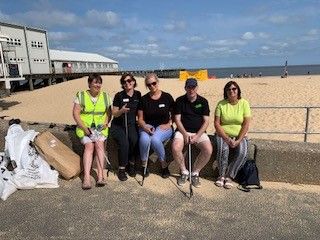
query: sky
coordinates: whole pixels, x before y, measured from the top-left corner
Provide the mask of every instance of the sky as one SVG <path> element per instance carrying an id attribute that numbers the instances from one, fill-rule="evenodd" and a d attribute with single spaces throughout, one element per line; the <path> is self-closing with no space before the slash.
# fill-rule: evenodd
<path id="1" fill-rule="evenodd" d="M 236 67 L 265 66 L 274 66 L 283 65 L 287 59 L 289 65 L 312 64 L 320 64 L 320 0 L 227 0 L 223 1 L 205 0 L 69 0 L 0 0 L 0 21 L 19 24 L 43 29 L 48 31 L 50 49 L 55 49 L 97 53 L 112 59 L 118 61 L 121 70 L 142 70 L 184 68 L 188 69 L 205 68 Z"/>

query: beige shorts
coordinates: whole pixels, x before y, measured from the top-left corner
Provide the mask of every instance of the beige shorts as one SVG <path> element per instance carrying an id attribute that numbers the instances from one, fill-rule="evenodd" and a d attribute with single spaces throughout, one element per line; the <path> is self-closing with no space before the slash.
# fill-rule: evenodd
<path id="1" fill-rule="evenodd" d="M 198 144 L 205 141 L 210 141 L 210 140 L 207 134 L 205 133 L 203 133 L 198 140 L 197 143 Z M 183 141 L 184 139 L 182 134 L 178 131 L 176 131 L 174 137 L 174 139 L 181 139 Z M 192 133 L 188 132 L 186 133 L 190 136 L 192 136 L 196 135 L 196 133 Z"/>

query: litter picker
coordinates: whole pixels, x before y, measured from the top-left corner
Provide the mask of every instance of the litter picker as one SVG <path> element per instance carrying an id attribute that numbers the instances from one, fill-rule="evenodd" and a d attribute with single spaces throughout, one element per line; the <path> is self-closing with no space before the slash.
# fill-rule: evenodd
<path id="1" fill-rule="evenodd" d="M 148 159 L 147 157 L 146 164 L 143 169 L 142 179 L 141 186 L 143 186 L 145 177 L 148 164 L 149 157 Z M 148 153 L 150 150 L 151 142 L 148 147 Z"/>
<path id="2" fill-rule="evenodd" d="M 109 172 L 112 171 L 113 171 L 113 172 L 115 176 L 115 171 L 112 166 L 111 163 L 108 158 L 106 154 L 105 150 L 101 149 L 99 145 L 98 144 L 98 148 L 102 151 L 103 151 L 104 157 L 106 161 L 107 165 L 106 167 L 107 171 L 107 177 L 109 176 Z M 97 160 L 97 164 L 100 164 L 99 160 L 98 162 Z M 103 169 L 103 166 L 102 167 Z"/>
<path id="3" fill-rule="evenodd" d="M 189 184 L 190 194 L 189 198 L 190 200 L 193 195 L 192 182 L 192 162 L 191 147 L 191 138 L 189 135 L 188 142 L 188 154 L 189 170 Z"/>
<path id="4" fill-rule="evenodd" d="M 128 125 L 127 112 L 125 112 L 125 129 L 126 137 L 128 140 Z"/>

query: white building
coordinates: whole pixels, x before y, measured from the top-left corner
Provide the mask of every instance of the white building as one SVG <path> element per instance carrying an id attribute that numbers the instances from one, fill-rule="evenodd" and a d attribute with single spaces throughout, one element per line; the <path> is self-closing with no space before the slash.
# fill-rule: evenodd
<path id="1" fill-rule="evenodd" d="M 118 62 L 95 53 L 74 52 L 70 51 L 51 50 L 49 52 L 47 31 L 15 24 L 0 22 L 0 83 L 5 82 L 5 88 L 10 90 L 10 82 L 28 79 L 32 86 L 32 79 L 49 78 L 52 73 L 60 74 L 69 73 L 114 72 L 119 70 Z"/>
<path id="2" fill-rule="evenodd" d="M 55 50 L 50 50 L 51 67 L 55 73 L 67 73 L 100 72 L 114 72 L 119 70 L 118 66 L 118 62 L 116 61 L 95 53 L 90 53 L 69 51 Z"/>
<path id="3" fill-rule="evenodd" d="M 20 64 L 22 72 L 23 75 L 36 74 L 46 74 L 50 73 L 50 64 L 47 33 L 45 30 L 38 29 L 19 25 L 0 22 L 0 34 L 7 35 L 7 41 L 2 43 L 2 46 L 4 58 L 4 62 L 7 64 Z"/>

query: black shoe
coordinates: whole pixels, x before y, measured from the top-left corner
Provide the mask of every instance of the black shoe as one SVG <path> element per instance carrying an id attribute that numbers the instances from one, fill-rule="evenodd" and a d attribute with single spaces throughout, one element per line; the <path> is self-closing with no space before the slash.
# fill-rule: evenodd
<path id="1" fill-rule="evenodd" d="M 127 172 L 130 177 L 135 177 L 136 175 L 135 165 L 133 165 L 129 163 L 127 166 Z"/>
<path id="2" fill-rule="evenodd" d="M 162 169 L 162 175 L 161 173 L 162 178 L 167 178 L 171 175 L 170 174 L 168 167 Z"/>
<path id="3" fill-rule="evenodd" d="M 125 169 L 119 169 L 118 174 L 118 179 L 121 181 L 126 181 L 128 178 L 126 174 Z"/>
<path id="4" fill-rule="evenodd" d="M 141 171 L 140 169 L 142 177 L 144 175 L 144 177 L 148 177 L 149 175 L 149 171 L 148 167 L 146 168 L 145 175 L 144 174 L 144 173 L 145 167 L 141 167 Z"/>

